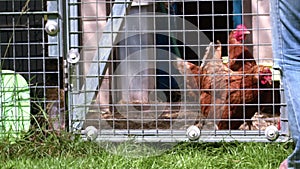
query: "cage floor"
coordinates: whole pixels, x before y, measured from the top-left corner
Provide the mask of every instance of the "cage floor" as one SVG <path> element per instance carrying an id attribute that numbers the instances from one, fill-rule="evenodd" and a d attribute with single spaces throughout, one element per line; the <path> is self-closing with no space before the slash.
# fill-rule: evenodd
<path id="1" fill-rule="evenodd" d="M 86 118 L 84 122 L 84 129 L 88 126 L 93 126 L 99 129 L 126 129 L 124 130 L 133 129 L 160 129 L 183 130 L 187 129 L 190 125 L 197 125 L 200 129 L 205 130 L 217 130 L 216 125 L 217 120 L 213 119 L 201 118 L 199 115 L 199 111 L 195 110 L 191 110 L 185 109 L 180 108 L 180 103 L 173 105 L 169 103 L 163 103 L 165 104 L 155 105 L 156 111 L 149 107 L 154 105 L 138 104 L 134 106 L 129 106 L 128 104 L 120 105 L 114 107 L 109 110 L 103 111 L 99 111 L 99 109 L 90 109 L 89 113 L 87 113 Z M 244 122 L 239 128 L 239 130 L 264 130 L 271 125 L 278 126 L 280 116 L 266 113 L 260 113 L 256 112 L 254 116 L 250 119 L 245 120 L 243 119 L 226 119 L 230 121 L 239 120 Z M 220 119 L 224 121 L 224 119 Z"/>

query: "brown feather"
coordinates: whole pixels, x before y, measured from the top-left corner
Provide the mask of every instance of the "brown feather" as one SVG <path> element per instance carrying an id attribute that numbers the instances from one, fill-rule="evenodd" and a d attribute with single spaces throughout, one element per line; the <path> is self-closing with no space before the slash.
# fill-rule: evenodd
<path id="1" fill-rule="evenodd" d="M 246 71 L 233 71 L 229 69 L 220 61 L 219 63 L 208 63 L 203 69 L 202 79 L 200 87 L 200 91 L 201 95 L 200 97 L 201 111 L 202 115 L 208 119 L 214 119 L 218 122 L 216 124 L 219 130 L 226 129 L 238 129 L 240 125 L 244 123 L 244 119 L 249 119 L 257 112 L 258 106 L 258 85 L 260 80 L 259 71 L 264 70 L 266 66 L 260 66 L 256 65 Z M 227 120 L 231 120 L 234 119 L 234 120 L 230 122 Z M 237 119 L 242 119 L 238 121 Z"/>
<path id="2" fill-rule="evenodd" d="M 233 35 L 233 31 L 232 31 L 229 36 L 228 45 L 229 43 L 228 51 L 229 49 L 229 64 L 228 66 L 231 70 L 236 71 L 246 70 L 251 68 L 252 66 L 256 65 L 256 62 L 252 54 L 249 50 L 244 44 L 237 40 L 236 39 Z"/>
<path id="3" fill-rule="evenodd" d="M 199 100 L 201 108 L 201 113 L 199 114 L 199 118 L 195 125 L 200 127 L 203 123 L 202 118 L 215 120 L 217 128 L 221 130 L 224 129 L 238 129 L 245 121 L 250 120 L 258 109 L 259 93 L 260 95 L 265 91 L 263 90 L 259 92 L 259 87 L 266 87 L 270 84 L 264 85 L 259 83 L 263 75 L 259 73 L 266 73 L 269 75 L 269 68 L 264 66 L 257 65 L 253 59 L 253 63 L 244 69 L 234 71 L 229 68 L 227 64 L 224 64 L 221 58 L 221 46 L 220 44 L 215 48 L 215 52 L 212 59 L 208 60 L 201 66 L 197 66 L 191 63 L 181 60 L 178 65 L 179 71 L 187 76 L 188 84 L 189 88 L 195 89 L 198 88 L 200 92 Z M 189 95 L 197 96 L 191 92 Z M 191 84 L 192 81 L 196 84 Z"/>

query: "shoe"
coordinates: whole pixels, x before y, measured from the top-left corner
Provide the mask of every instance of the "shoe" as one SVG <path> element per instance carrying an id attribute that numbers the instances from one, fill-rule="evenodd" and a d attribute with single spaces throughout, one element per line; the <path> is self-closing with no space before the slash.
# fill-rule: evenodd
<path id="1" fill-rule="evenodd" d="M 280 165 L 279 169 L 288 169 L 288 163 L 286 158 Z"/>

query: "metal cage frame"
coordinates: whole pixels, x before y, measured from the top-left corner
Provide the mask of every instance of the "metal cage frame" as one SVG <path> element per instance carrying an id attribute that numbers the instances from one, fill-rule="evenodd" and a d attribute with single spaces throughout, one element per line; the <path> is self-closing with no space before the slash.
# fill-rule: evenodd
<path id="1" fill-rule="evenodd" d="M 1 136 L 9 136 L 9 132 L 8 125 L 18 137 L 24 133 L 43 129 L 59 131 L 66 128 L 65 106 L 65 102 L 63 86 L 63 53 L 64 49 L 63 42 L 63 20 L 64 13 L 62 1 L 55 0 L 29 1 L 31 0 L 21 1 L 1 1 L 1 7 L 0 16 L 1 18 L 0 31 L 1 84 L 1 132 Z M 27 106 L 19 106 L 23 102 L 22 97 L 24 91 L 18 89 L 18 80 L 23 78 L 26 82 L 29 96 L 28 105 L 29 115 L 24 118 L 24 112 Z M 14 97 L 11 101 L 11 105 L 7 105 L 12 109 L 6 110 L 7 102 L 4 97 L 8 92 L 6 90 L 13 90 L 18 97 Z M 7 75 L 11 75 L 17 77 L 11 86 L 11 89 L 5 89 L 6 84 L 2 84 L 2 79 L 5 79 Z M 3 72 L 12 72 L 7 74 Z"/>
<path id="2" fill-rule="evenodd" d="M 131 8 L 132 2 L 124 0 L 117 0 L 113 2 L 106 2 L 98 1 L 94 4 L 103 3 L 109 6 L 110 15 L 107 15 L 102 18 L 95 16 L 87 16 L 97 20 L 105 19 L 107 20 L 103 28 L 97 27 L 95 29 L 101 29 L 102 34 L 97 43 L 94 56 L 89 61 L 89 67 L 85 74 L 81 74 L 80 69 L 82 63 L 79 61 L 84 57 L 80 51 L 86 47 L 79 42 L 80 36 L 83 36 L 84 32 L 80 27 L 80 19 L 84 20 L 84 16 L 80 15 L 79 10 L 79 5 L 85 5 L 84 2 L 80 3 L 75 0 L 69 0 L 68 4 L 69 14 L 67 18 L 68 27 L 67 31 L 70 36 L 68 36 L 69 52 L 67 59 L 69 68 L 69 80 L 70 84 L 68 89 L 69 95 L 68 99 L 69 103 L 68 108 L 70 112 L 69 123 L 69 130 L 75 133 L 81 134 L 84 139 L 95 139 L 101 141 L 112 141 L 116 142 L 130 140 L 133 138 L 137 141 L 164 142 L 172 142 L 194 140 L 211 142 L 220 141 L 231 141 L 235 140 L 242 141 L 256 141 L 260 142 L 277 141 L 282 142 L 289 139 L 287 116 L 285 110 L 284 93 L 280 79 L 280 74 L 277 70 L 273 70 L 273 79 L 277 80 L 279 84 L 278 90 L 281 96 L 281 101 L 276 105 L 281 107 L 280 114 L 280 130 L 273 126 L 270 127 L 265 130 L 201 130 L 193 125 L 186 126 L 184 129 L 168 129 L 164 130 L 159 128 L 151 129 L 141 129 L 132 129 L 129 127 L 122 129 L 112 126 L 112 128 L 104 129 L 92 125 L 83 127 L 85 122 L 89 120 L 86 116 L 89 111 L 90 107 L 95 101 L 95 92 L 100 90 L 100 86 L 106 77 L 112 78 L 115 75 L 107 75 L 108 65 L 111 65 L 113 61 L 108 60 L 113 58 L 111 55 L 115 52 L 113 48 L 118 40 L 119 34 L 123 33 L 122 26 L 129 15 Z M 262 14 L 258 13 L 248 13 L 238 15 L 244 16 L 256 17 L 263 16 L 268 16 L 267 12 Z M 216 14 L 212 13 L 206 15 L 211 17 L 222 16 L 222 14 Z M 170 6 L 174 2 L 162 1 Z M 258 46 L 270 46 L 270 44 L 258 44 Z M 260 31 L 260 28 L 252 28 L 253 31 Z M 239 16 L 236 14 L 227 14 L 227 16 Z M 98 112 L 105 114 L 98 106 Z M 196 14 L 198 18 L 206 14 Z M 185 17 L 184 13 L 177 16 Z M 177 1 L 180 3 L 186 3 L 186 1 Z M 171 17 L 171 12 L 169 12 L 167 17 Z M 213 27 L 213 31 L 218 31 L 218 29 Z M 269 28 L 261 28 L 262 32 L 263 31 Z M 216 2 L 211 1 L 213 7 Z M 139 12 L 143 11 L 139 5 Z M 99 126 L 101 122 L 101 117 L 99 117 Z M 224 0 L 228 6 L 229 1 Z M 198 4 L 205 1 L 197 1 Z M 112 121 L 113 125 L 115 125 L 114 119 Z M 276 103 L 272 103 L 274 108 Z M 85 3 L 94 3 L 88 1 Z M 232 29 L 226 29 L 227 32 Z M 170 29 L 168 33 L 173 32 Z M 127 33 L 130 34 L 130 29 Z"/>

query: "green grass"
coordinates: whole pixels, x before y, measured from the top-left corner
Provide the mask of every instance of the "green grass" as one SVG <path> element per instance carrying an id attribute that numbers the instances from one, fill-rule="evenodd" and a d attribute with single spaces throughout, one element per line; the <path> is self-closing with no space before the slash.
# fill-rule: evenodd
<path id="1" fill-rule="evenodd" d="M 175 146 L 171 149 L 157 156 L 153 156 L 136 158 L 132 158 L 125 156 L 112 154 L 104 150 L 98 143 L 92 142 L 85 142 L 78 139 L 72 140 L 67 136 L 62 136 L 58 137 L 51 135 L 47 137 L 42 136 L 38 138 L 30 139 L 26 139 L 14 143 L 4 140 L 0 143 L 0 160 L 1 168 L 115 168 L 119 169 L 136 168 L 144 168 L 142 169 L 154 168 L 197 169 L 195 168 L 204 169 L 230 168 L 247 169 L 273 169 L 278 168 L 280 162 L 292 152 L 294 146 L 290 143 L 240 143 L 236 142 L 228 143 L 223 142 L 219 143 L 181 143 Z"/>

